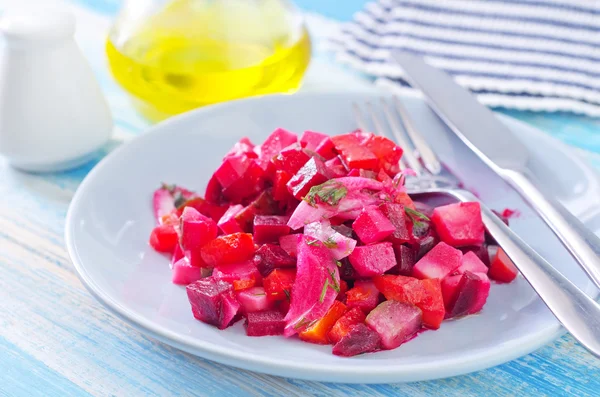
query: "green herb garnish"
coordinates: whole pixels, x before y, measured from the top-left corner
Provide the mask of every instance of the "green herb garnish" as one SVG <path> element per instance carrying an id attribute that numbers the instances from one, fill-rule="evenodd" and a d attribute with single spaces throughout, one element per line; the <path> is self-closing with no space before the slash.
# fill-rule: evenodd
<path id="1" fill-rule="evenodd" d="M 337 267 L 341 268 L 343 265 L 341 261 L 336 261 L 336 263 Z"/>
<path id="2" fill-rule="evenodd" d="M 162 189 L 164 189 L 168 191 L 172 194 L 175 192 L 176 186 L 177 185 L 173 184 L 162 183 Z"/>
<path id="3" fill-rule="evenodd" d="M 314 186 L 310 189 L 306 197 L 304 198 L 306 202 L 313 206 L 316 206 L 318 197 L 320 203 L 321 202 L 333 206 L 337 205 L 341 199 L 342 199 L 347 195 L 348 191 L 344 185 L 334 180 L 330 180 L 320 185 Z"/>
<path id="4" fill-rule="evenodd" d="M 266 293 L 254 293 L 256 294 L 251 294 L 254 296 L 266 296 Z"/>
<path id="5" fill-rule="evenodd" d="M 338 245 L 336 241 L 331 237 L 328 237 L 324 242 L 325 247 L 330 249 L 334 249 L 338 247 Z"/>
<path id="6" fill-rule="evenodd" d="M 283 291 L 286 296 L 288 301 L 291 302 L 291 298 L 289 290 L 285 289 L 283 289 Z"/>
<path id="7" fill-rule="evenodd" d="M 318 246 L 319 242 L 319 240 L 307 240 L 306 243 L 307 245 L 314 246 Z"/>
<path id="8" fill-rule="evenodd" d="M 332 281 L 331 287 L 333 288 L 335 292 L 339 293 L 340 292 L 340 288 L 338 283 L 336 279 L 335 278 L 335 271 L 328 271 Z"/>
<path id="9" fill-rule="evenodd" d="M 306 326 L 307 328 L 315 324 L 318 320 L 316 320 L 310 321 L 303 317 L 292 327 L 296 330 L 302 327 Z"/>
<path id="10" fill-rule="evenodd" d="M 323 286 L 319 300 L 320 303 L 323 303 L 329 284 L 328 280 L 326 280 Z"/>
<path id="11" fill-rule="evenodd" d="M 422 213 L 412 209 L 408 207 L 404 207 L 406 213 L 412 221 L 413 225 L 417 227 L 422 227 L 426 225 L 420 220 L 430 221 L 430 220 L 427 216 Z"/>

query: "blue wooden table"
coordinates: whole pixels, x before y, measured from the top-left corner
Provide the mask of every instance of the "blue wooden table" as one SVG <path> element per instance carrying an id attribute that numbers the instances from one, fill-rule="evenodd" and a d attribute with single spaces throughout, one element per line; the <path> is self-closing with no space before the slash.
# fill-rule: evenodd
<path id="1" fill-rule="evenodd" d="M 498 367 L 459 377 L 431 382 L 381 385 L 347 385 L 302 381 L 257 374 L 228 367 L 194 357 L 147 338 L 105 310 L 84 288 L 77 277 L 64 248 L 63 232 L 67 208 L 74 191 L 95 162 L 69 172 L 49 175 L 34 175 L 16 172 L 0 158 L 0 395 L 17 396 L 116 395 L 123 396 L 146 395 L 240 395 L 401 396 L 559 395 L 600 396 L 600 362 L 585 351 L 568 335 L 530 355 Z M 71 8 L 79 21 L 77 40 L 93 67 L 111 106 L 116 122 L 114 146 L 129 139 L 142 131 L 148 125 L 133 112 L 125 95 L 111 79 L 106 70 L 103 49 L 103 41 L 108 27 L 121 2 L 117 0 L 36 0 L 45 4 L 52 1 Z M 533 124 L 562 140 L 582 149 L 580 153 L 600 169 L 600 122 L 580 116 L 503 111 L 512 116 Z M 307 89 L 339 86 L 369 84 L 350 74 L 345 75 L 332 64 L 328 55 L 318 50 L 306 83 Z M 305 0 L 297 2 L 306 10 L 340 20 L 348 19 L 364 2 L 360 0 Z M 319 33 L 336 25 L 313 15 L 309 17 L 311 27 Z M 0 8 L 35 0 L 0 0 Z M 331 75 L 324 87 L 323 74 Z"/>

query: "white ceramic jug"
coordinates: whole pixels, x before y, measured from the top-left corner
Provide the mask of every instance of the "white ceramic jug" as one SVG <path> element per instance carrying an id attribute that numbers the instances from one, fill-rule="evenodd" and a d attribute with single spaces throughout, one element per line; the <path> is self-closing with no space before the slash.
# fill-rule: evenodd
<path id="1" fill-rule="evenodd" d="M 76 44 L 74 39 L 75 21 L 71 14 L 46 10 L 6 11 L 0 18 L 0 31 L 5 41 L 0 56 L 0 154 L 4 155 L 13 166 L 24 170 L 37 172 L 62 170 L 76 166 L 86 161 L 107 142 L 112 132 L 113 124 L 108 106 L 90 68 Z"/>

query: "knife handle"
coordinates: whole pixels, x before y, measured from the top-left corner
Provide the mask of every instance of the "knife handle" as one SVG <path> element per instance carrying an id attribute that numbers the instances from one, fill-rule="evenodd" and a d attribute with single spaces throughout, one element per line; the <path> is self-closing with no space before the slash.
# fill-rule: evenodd
<path id="1" fill-rule="evenodd" d="M 487 230 L 494 238 L 517 267 L 521 273 L 560 322 L 584 347 L 597 357 L 600 357 L 600 305 L 582 291 L 565 277 L 528 245 L 498 217 L 492 213 L 490 209 L 482 204 L 482 219 Z M 461 190 L 452 190 L 450 194 L 462 201 L 479 201 L 471 192 Z"/>
<path id="2" fill-rule="evenodd" d="M 578 219 L 554 198 L 543 195 L 528 176 L 520 172 L 511 170 L 502 170 L 501 175 L 537 212 L 560 240 L 598 288 L 600 288 L 600 239 L 594 234 Z"/>

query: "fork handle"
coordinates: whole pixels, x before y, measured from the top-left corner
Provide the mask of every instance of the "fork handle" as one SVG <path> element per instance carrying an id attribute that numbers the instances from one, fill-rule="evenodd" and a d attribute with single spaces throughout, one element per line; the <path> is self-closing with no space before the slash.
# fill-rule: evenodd
<path id="1" fill-rule="evenodd" d="M 544 220 L 586 273 L 598 288 L 600 288 L 600 239 L 588 229 L 562 205 L 555 199 L 543 195 L 528 176 L 520 172 L 509 170 L 503 170 L 501 174 L 504 178 L 536 211 Z"/>
<path id="2" fill-rule="evenodd" d="M 482 218 L 486 228 L 518 268 L 521 273 L 560 322 L 583 346 L 596 356 L 600 358 L 600 305 L 588 296 L 567 279 L 529 246 L 484 205 L 482 205 Z M 452 195 L 464 201 L 479 201 L 472 193 L 465 191 L 454 191 Z"/>

